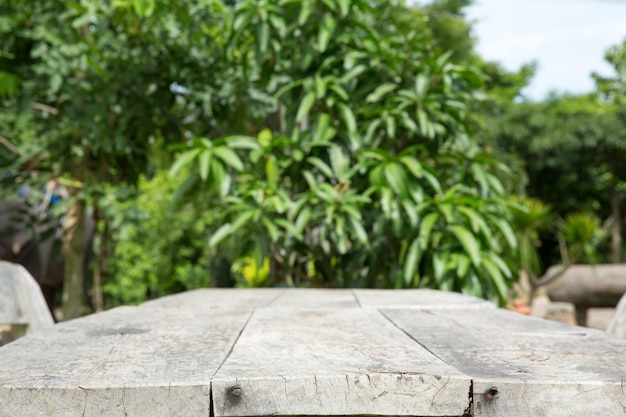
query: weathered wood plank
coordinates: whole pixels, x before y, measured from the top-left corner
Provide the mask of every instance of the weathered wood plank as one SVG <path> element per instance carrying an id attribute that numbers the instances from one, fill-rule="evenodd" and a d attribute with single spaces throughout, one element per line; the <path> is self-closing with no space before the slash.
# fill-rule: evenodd
<path id="1" fill-rule="evenodd" d="M 269 415 L 384 415 L 461 416 L 468 406 L 471 387 L 474 416 L 506 417 L 623 416 L 626 412 L 626 340 L 615 339 L 603 332 L 535 319 L 496 309 L 493 305 L 456 294 L 440 294 L 434 291 L 326 290 L 267 289 L 250 291 L 204 290 L 168 297 L 136 307 L 125 307 L 55 326 L 0 348 L 0 416 L 171 416 L 208 416 L 211 400 L 215 416 Z M 495 386 L 498 394 L 488 393 Z"/>
<path id="2" fill-rule="evenodd" d="M 550 299 L 556 301 L 569 302 L 575 304 L 578 308 L 601 307 L 615 307 L 626 290 L 626 264 L 596 264 L 594 265 L 572 265 L 564 272 L 562 276 L 547 285 L 546 289 Z M 562 270 L 562 266 L 551 266 L 546 273 L 546 276 L 554 275 Z"/>
<path id="3" fill-rule="evenodd" d="M 615 309 L 614 315 L 607 327 L 606 331 L 616 336 L 626 339 L 626 293 L 624 293 Z"/>
<path id="4" fill-rule="evenodd" d="M 496 382 L 479 379 L 474 381 L 474 417 L 481 417 L 623 417 L 626 413 L 626 404 L 623 391 L 624 387 L 619 383 L 586 382 L 577 384 L 573 381 L 548 381 L 500 380 Z M 498 388 L 498 395 L 489 400 L 484 393 L 494 386 Z"/>
<path id="5" fill-rule="evenodd" d="M 273 300 L 271 304 L 272 308 L 342 308 L 359 307 L 358 303 L 353 290 L 349 289 L 300 289 L 290 288 L 283 291 L 281 295 Z"/>
<path id="6" fill-rule="evenodd" d="M 63 323 L 18 340 L 0 349 L 0 415 L 7 416 L 147 416 L 208 416 L 210 383 L 212 377 L 224 360 L 250 315 L 249 311 L 212 311 L 197 309 L 165 309 L 134 307 L 122 307 L 107 312 Z"/>
<path id="7" fill-rule="evenodd" d="M 200 289 L 164 297 L 144 303 L 142 306 L 180 308 L 195 305 L 219 309 L 248 309 L 252 310 L 259 307 L 286 308 L 347 308 L 351 307 L 384 308 L 453 309 L 494 308 L 495 305 L 487 301 L 457 293 L 436 291 L 424 289 L 414 290 L 345 289 L 313 289 L 279 288 L 240 289 L 220 288 L 218 289 Z"/>
<path id="8" fill-rule="evenodd" d="M 150 386 L 107 387 L 78 389 L 72 387 L 51 389 L 46 387 L 24 388 L 16 388 L 10 391 L 8 396 L 3 400 L 0 394 L 0 417 L 64 417 L 91 416 L 98 417 L 107 416 L 133 417 L 137 416 L 156 417 L 172 417 L 209 416 L 209 389 L 208 385 L 186 386 Z"/>
<path id="9" fill-rule="evenodd" d="M 258 307 L 265 307 L 271 305 L 276 299 L 282 295 L 285 289 L 273 288 L 240 289 L 226 288 L 204 288 L 163 297 L 143 303 L 141 307 L 172 308 L 190 309 L 192 306 L 200 308 L 217 309 L 215 310 L 224 309 L 252 310 Z"/>
<path id="10" fill-rule="evenodd" d="M 624 416 L 626 411 L 626 341 L 617 339 L 597 330 L 563 325 L 502 310 L 476 310 L 469 312 L 446 310 L 416 311 L 393 309 L 385 309 L 382 313 L 444 361 L 472 378 L 475 416 L 498 416 L 507 417 L 548 416 L 552 417 L 600 415 L 605 416 Z M 498 391 L 496 396 L 485 395 L 494 385 Z"/>
<path id="11" fill-rule="evenodd" d="M 216 416 L 285 415 L 342 415 L 357 414 L 441 416 L 446 415 L 461 415 L 468 404 L 470 378 L 435 357 L 397 328 L 374 309 L 263 309 L 256 310 L 237 343 L 233 351 L 213 380 L 214 411 Z"/>
<path id="12" fill-rule="evenodd" d="M 20 265 L 4 261 L 0 261 L 0 324 L 15 324 L 26 325 L 28 333 L 49 327 L 54 324 L 54 320 L 49 310 L 39 286 L 35 280 L 28 272 L 25 268 Z"/>
<path id="13" fill-rule="evenodd" d="M 458 293 L 423 289 L 391 290 L 367 289 L 354 289 L 354 293 L 362 307 L 381 308 L 403 308 L 426 309 L 449 309 L 453 310 L 462 309 L 491 309 L 496 308 L 494 304 L 490 302 Z"/>

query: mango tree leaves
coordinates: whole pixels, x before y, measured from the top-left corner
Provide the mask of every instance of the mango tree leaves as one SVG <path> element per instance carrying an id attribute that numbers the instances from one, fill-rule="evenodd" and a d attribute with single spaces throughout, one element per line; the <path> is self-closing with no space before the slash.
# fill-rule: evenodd
<path id="1" fill-rule="evenodd" d="M 236 132 L 258 132 L 258 147 L 240 148 L 224 138 L 198 142 L 182 154 L 172 170 L 187 166 L 209 185 L 221 223 L 211 232 L 211 246 L 230 246 L 233 259 L 248 256 L 255 252 L 272 259 L 273 279 L 301 285 L 361 285 L 385 287 L 432 287 L 467 292 L 493 298 L 503 297 L 513 275 L 503 255 L 505 246 L 517 244 L 508 222 L 504 187 L 500 178 L 507 171 L 477 145 L 472 137 L 473 122 L 468 111 L 475 95 L 476 72 L 453 62 L 450 54 L 439 55 L 415 10 L 392 2 L 348 0 L 284 0 L 277 3 L 246 0 L 234 6 L 226 57 L 240 78 L 237 82 L 237 104 L 245 108 L 250 104 L 248 91 L 261 91 L 272 97 L 259 112 L 262 117 L 229 127 Z M 229 186 L 219 186 L 219 175 Z"/>

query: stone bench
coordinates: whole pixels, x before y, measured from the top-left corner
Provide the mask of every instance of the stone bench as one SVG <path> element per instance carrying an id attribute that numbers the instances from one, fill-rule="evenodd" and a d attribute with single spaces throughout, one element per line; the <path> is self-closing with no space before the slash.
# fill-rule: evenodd
<path id="1" fill-rule="evenodd" d="M 0 342 L 4 344 L 24 335 L 52 326 L 54 321 L 39 286 L 32 276 L 20 265 L 0 260 L 0 325 L 5 327 Z"/>
<path id="2" fill-rule="evenodd" d="M 458 294 L 424 290 L 332 290 L 266 289 L 246 290 L 206 289 L 165 297 L 136 307 L 123 307 L 64 323 L 23 338 L 0 349 L 0 416 L 250 416 L 343 415 L 555 417 L 568 416 L 623 416 L 626 411 L 626 341 L 600 331 L 561 324 L 498 309 L 488 302 Z"/>
<path id="3" fill-rule="evenodd" d="M 573 303 L 576 308 L 576 312 L 578 324 L 582 325 L 586 324 L 587 309 L 592 308 L 615 307 L 626 290 L 626 264 L 599 264 L 595 265 L 573 265 L 568 268 L 563 275 L 547 286 L 547 294 L 552 301 Z M 548 269 L 546 275 L 551 275 L 557 272 L 562 267 L 554 266 Z"/>

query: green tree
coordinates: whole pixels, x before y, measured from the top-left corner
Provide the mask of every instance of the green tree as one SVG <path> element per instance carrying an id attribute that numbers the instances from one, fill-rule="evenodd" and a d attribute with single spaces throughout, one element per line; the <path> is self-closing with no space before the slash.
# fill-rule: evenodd
<path id="1" fill-rule="evenodd" d="M 421 11 L 393 2 L 287 0 L 278 3 L 242 1 L 235 6 L 225 52 L 233 68 L 246 68 L 241 91 L 262 91 L 271 99 L 259 113 L 265 117 L 240 126 L 237 133 L 258 132 L 256 137 L 237 135 L 198 137 L 174 165 L 173 174 L 186 164 L 196 168 L 182 189 L 197 181 L 205 184 L 204 197 L 212 200 L 220 220 L 215 224 L 210 241 L 211 247 L 229 246 L 232 260 L 254 255 L 259 266 L 269 257 L 271 282 L 304 285 L 398 287 L 431 287 L 468 292 L 476 295 L 504 298 L 513 273 L 502 256 L 505 246 L 517 243 L 507 220 L 507 206 L 500 178 L 508 169 L 476 144 L 470 110 L 481 79 L 474 69 L 453 63 L 449 53 L 440 54 L 423 22 Z"/>
<path id="2" fill-rule="evenodd" d="M 441 1 L 422 8 L 404 6 L 403 2 L 347 0 L 201 1 L 122 0 L 109 3 L 92 0 L 73 1 L 0 2 L 0 140 L 6 145 L 0 154 L 7 166 L 16 161 L 35 163 L 39 177 L 58 177 L 76 189 L 75 213 L 82 213 L 81 204 L 93 205 L 101 233 L 96 277 L 105 277 L 112 246 L 106 244 L 112 236 L 119 235 L 131 254 L 138 247 L 136 234 L 149 224 L 136 217 L 126 227 L 110 223 L 124 217 L 109 198 L 140 181 L 146 196 L 154 192 L 142 176 L 169 163 L 168 144 L 179 143 L 182 153 L 172 173 L 193 171 L 174 195 L 184 219 L 196 217 L 211 233 L 212 272 L 270 264 L 268 284 L 398 287 L 427 286 L 464 291 L 489 297 L 504 297 L 512 276 L 504 246 L 516 244 L 507 219 L 506 192 L 500 180 L 509 169 L 475 141 L 480 87 L 486 85 L 494 101 L 499 87 L 517 95 L 520 79 L 494 65 L 485 75 L 476 68 L 488 68 L 472 53 L 468 25 L 462 12 L 466 2 Z M 153 212 L 155 217 L 186 230 L 193 225 Z M 162 294 L 152 286 L 165 281 L 148 271 L 145 289 Z M 69 257 L 78 261 L 82 250 L 78 240 Z M 124 263 L 122 254 L 110 268 L 117 275 Z M 178 261 L 155 244 L 165 263 Z M 168 291 L 191 286 L 176 278 Z M 155 187 L 168 189 L 157 174 Z M 206 203 L 207 213 L 195 214 Z M 69 276 L 76 277 L 76 268 L 70 268 Z M 75 291 L 68 299 L 81 300 Z"/>
<path id="3" fill-rule="evenodd" d="M 464 9 L 473 3 L 471 0 L 435 0 L 424 5 L 422 9 L 426 19 L 426 26 L 431 31 L 433 46 L 440 53 L 445 53 L 452 50 L 452 58 L 458 62 L 468 62 L 473 60 L 477 57 L 474 51 L 475 40 L 471 35 L 471 23 L 467 21 Z"/>
<path id="4" fill-rule="evenodd" d="M 88 0 L 77 2 L 16 0 L 0 2 L 0 116 L 3 123 L 0 136 L 18 150 L 2 154 L 7 162 L 16 160 L 32 163 L 39 178 L 59 178 L 72 189 L 74 205 L 65 221 L 66 263 L 66 280 L 64 288 L 64 318 L 71 318 L 80 314 L 82 303 L 82 260 L 84 252 L 83 234 L 76 230 L 82 223 L 76 216 L 83 216 L 87 200 L 96 202 L 103 184 L 134 184 L 150 165 L 150 157 L 168 143 L 184 141 L 188 130 L 198 124 L 207 126 L 231 105 L 233 92 L 227 78 L 219 75 L 229 71 L 219 53 L 224 40 L 220 35 L 228 24 L 225 6 L 220 2 L 168 2 L 135 0 L 110 2 Z M 212 128 L 218 132 L 221 125 L 217 122 Z"/>
<path id="5" fill-rule="evenodd" d="M 534 198 L 515 199 L 511 207 L 512 219 L 512 224 L 518 240 L 517 263 L 517 268 L 520 272 L 520 278 L 523 288 L 528 282 L 528 305 L 530 306 L 539 288 L 554 281 L 563 275 L 572 265 L 582 262 L 596 263 L 598 259 L 597 251 L 607 234 L 605 229 L 601 228 L 597 217 L 591 213 L 579 212 L 569 214 L 557 221 L 552 213 L 549 206 Z M 540 237 L 541 233 L 547 231 L 556 234 L 561 258 L 561 267 L 549 274 L 539 255 L 539 249 L 543 243 Z"/>
<path id="6" fill-rule="evenodd" d="M 623 107 L 626 103 L 626 40 L 621 44 L 612 46 L 607 51 L 605 55 L 605 60 L 614 68 L 614 75 L 607 77 L 594 73 L 593 75 L 599 92 L 603 98 L 610 102 L 618 104 L 621 106 L 620 110 L 624 111 Z"/>
<path id="7" fill-rule="evenodd" d="M 110 277 L 103 283 L 104 303 L 107 308 L 123 304 L 133 304 L 141 302 L 148 298 L 157 297 L 177 292 L 208 286 L 214 273 L 209 273 L 213 264 L 208 252 L 206 229 L 216 221 L 211 218 L 212 212 L 207 209 L 207 202 L 198 199 L 173 210 L 170 204 L 171 198 L 181 178 L 170 178 L 167 172 L 160 171 L 149 180 L 143 176 L 139 179 L 137 191 L 122 198 L 119 187 L 106 194 L 109 204 L 101 203 L 108 211 L 107 215 L 111 220 L 112 234 L 116 236 L 116 245 L 111 254 Z"/>
<path id="8" fill-rule="evenodd" d="M 621 161 L 626 153 L 626 144 L 623 123 L 620 119 L 617 106 L 593 95 L 579 96 L 555 96 L 542 103 L 523 103 L 513 106 L 487 124 L 486 136 L 500 149 L 521 159 L 528 174 L 527 194 L 548 203 L 561 218 L 570 213 L 583 212 L 594 212 L 612 224 L 612 262 L 619 262 L 621 258 L 621 185 L 626 177 Z"/>

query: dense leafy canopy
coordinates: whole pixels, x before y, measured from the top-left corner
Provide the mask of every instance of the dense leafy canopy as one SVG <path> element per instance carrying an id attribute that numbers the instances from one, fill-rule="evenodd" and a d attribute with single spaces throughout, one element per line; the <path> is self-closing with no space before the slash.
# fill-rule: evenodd
<path id="1" fill-rule="evenodd" d="M 519 156 L 526 163 L 525 167 L 529 177 L 528 192 L 550 204 L 562 214 L 576 210 L 595 210 L 601 206 L 608 207 L 610 179 L 614 176 L 623 180 L 626 173 L 620 163 L 626 152 L 626 138 L 622 122 L 616 115 L 616 107 L 591 96 L 555 97 L 541 103 L 525 103 L 514 106 L 502 116 L 490 123 L 488 133 L 498 147 Z"/>
<path id="2" fill-rule="evenodd" d="M 217 40 L 205 33 L 209 29 L 219 32 L 226 26 L 222 13 L 226 7 L 219 2 L 181 2 L 164 4 L 151 1 L 114 2 L 86 1 L 75 2 L 53 1 L 22 1 L 0 2 L 0 80 L 5 80 L 0 88 L 0 116 L 4 146 L 1 153 L 6 169 L 4 178 L 31 182 L 55 178 L 72 187 L 76 206 L 74 212 L 80 213 L 86 201 L 98 201 L 107 183 L 117 185 L 134 184 L 164 152 L 166 144 L 184 140 L 189 129 L 196 123 L 206 126 L 208 114 L 215 115 L 232 103 L 230 85 L 205 74 L 227 70 L 216 46 Z M 83 257 L 85 250 L 81 235 L 68 226 L 81 223 L 68 219 L 64 236 L 69 260 Z M 80 314 L 80 279 L 72 279 L 74 291 L 63 298 L 75 301 L 66 318 Z M 82 260 L 66 262 L 66 281 L 81 274 Z"/>
<path id="3" fill-rule="evenodd" d="M 231 65 L 245 67 L 244 87 L 268 94 L 263 119 L 242 127 L 239 133 L 254 131 L 256 136 L 197 137 L 173 167 L 173 173 L 186 164 L 197 167 L 185 187 L 195 180 L 207 182 L 206 196 L 213 198 L 221 216 L 209 242 L 212 247 L 227 245 L 232 260 L 253 255 L 260 266 L 265 258 L 270 258 L 272 282 L 300 285 L 400 287 L 428 286 L 503 298 L 512 273 L 501 255 L 504 247 L 516 243 L 506 219 L 505 191 L 498 177 L 508 171 L 472 139 L 473 120 L 469 110 L 482 79 L 473 68 L 453 63 L 449 53 L 441 54 L 431 39 L 420 11 L 392 2 L 338 2 L 284 1 L 278 6 L 270 2 L 242 1 L 233 9 L 232 30 L 224 52 Z"/>
<path id="4" fill-rule="evenodd" d="M 152 2 L 132 2 L 133 8 L 125 2 L 101 2 L 21 1 L 2 2 L 0 74 L 16 82 L 4 84 L 3 116 L 7 123 L 6 134 L 29 158 L 45 162 L 37 169 L 51 172 L 55 175 L 67 175 L 78 181 L 97 184 L 102 181 L 115 183 L 136 181 L 140 173 L 145 172 L 150 154 L 163 142 L 181 141 L 188 125 L 211 109 L 211 95 L 201 92 L 228 88 L 215 78 L 203 76 L 221 64 L 213 38 L 205 35 L 204 30 L 211 25 L 225 25 L 215 9 L 219 4 L 183 2 L 162 7 L 155 7 L 148 20 L 138 5 Z M 193 88 L 197 95 L 181 94 L 178 84 Z"/>
<path id="5" fill-rule="evenodd" d="M 623 161 L 626 154 L 626 146 L 623 87 L 624 83 L 624 46 L 616 46 L 607 51 L 607 59 L 615 69 L 614 77 L 596 77 L 598 89 L 596 93 L 576 96 L 553 95 L 538 103 L 523 102 L 508 106 L 504 112 L 492 115 L 483 134 L 494 146 L 521 162 L 528 176 L 527 193 L 549 204 L 560 220 L 553 223 L 559 228 L 555 235 L 553 228 L 544 228 L 542 239 L 550 244 L 542 246 L 542 257 L 546 266 L 561 259 L 564 263 L 585 261 L 602 262 L 620 262 L 622 255 L 622 209 L 624 182 L 626 178 Z M 610 249 L 604 243 L 608 228 L 611 234 Z M 563 240 L 569 240 L 569 253 L 563 251 Z M 598 221 L 598 217 L 606 220 L 601 227 Z M 519 231 L 519 226 L 514 218 L 514 224 Z M 540 232 L 538 227 L 533 233 Z"/>
<path id="6" fill-rule="evenodd" d="M 600 95 L 610 102 L 624 106 L 626 102 L 626 40 L 621 44 L 612 46 L 607 51 L 605 55 L 605 60 L 614 68 L 614 75 L 607 77 L 596 74 L 592 74 L 595 79 Z M 625 109 L 621 108 L 622 112 Z"/>
<path id="7" fill-rule="evenodd" d="M 561 216 L 583 208 L 607 216 L 624 174 L 618 161 L 623 152 L 623 48 L 614 48 L 607 56 L 616 68 L 616 78 L 598 79 L 601 101 L 595 97 L 555 97 L 543 103 L 513 103 L 533 73 L 532 64 L 510 73 L 496 63 L 485 62 L 474 52 L 470 26 L 462 11 L 469 2 L 441 0 L 416 8 L 399 1 L 329 0 L 164 1 L 160 0 L 0 1 L 0 155 L 5 183 L 59 178 L 95 209 L 100 232 L 96 270 L 112 274 L 104 289 L 112 304 L 208 285 L 289 285 L 308 286 L 433 287 L 504 300 L 526 250 L 531 256 L 548 213 L 524 226 L 519 221 L 533 219 L 532 207 L 512 203 L 507 194 L 519 191 L 523 177 L 529 179 L 528 193 L 547 202 Z M 583 226 L 568 231 L 570 236 L 579 236 Z"/>

